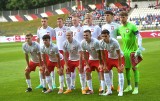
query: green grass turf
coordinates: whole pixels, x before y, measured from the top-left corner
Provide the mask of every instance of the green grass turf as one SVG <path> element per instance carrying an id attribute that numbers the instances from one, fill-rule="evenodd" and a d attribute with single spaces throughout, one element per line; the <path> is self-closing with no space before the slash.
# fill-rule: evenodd
<path id="1" fill-rule="evenodd" d="M 40 20 L 42 19 L 39 19 L 30 21 L 18 22 L 0 22 L 0 33 L 1 37 L 2 35 L 6 36 L 21 35 L 28 33 L 36 34 L 37 32 L 37 27 L 38 29 L 41 25 L 41 21 Z M 57 21 L 56 23 L 57 20 L 55 20 L 59 17 L 62 17 L 64 20 L 65 22 L 65 18 L 66 19 L 68 15 L 64 14 L 62 15 L 57 15 L 49 17 L 48 21 L 48 25 L 53 27 L 54 29 L 57 25 Z"/>
<path id="2" fill-rule="evenodd" d="M 76 85 L 76 89 L 71 93 L 67 95 L 61 94 L 63 95 L 57 95 L 58 89 L 54 90 L 53 92 L 49 94 L 45 94 L 41 92 L 41 89 L 34 89 L 39 83 L 38 70 L 38 68 L 36 72 L 32 72 L 31 74 L 32 82 L 33 92 L 29 93 L 25 93 L 25 90 L 27 86 L 25 81 L 24 70 L 24 69 L 26 65 L 21 47 L 23 43 L 0 43 L 0 101 L 108 101 L 121 101 L 136 101 L 134 100 L 141 101 L 160 101 L 159 95 L 160 87 L 160 83 L 159 79 L 160 77 L 159 73 L 160 69 L 160 63 L 159 65 L 160 59 L 160 39 L 156 38 L 154 39 L 144 39 L 143 41 L 143 45 L 146 49 L 143 53 L 143 59 L 144 59 L 140 65 L 139 69 L 140 71 L 140 75 L 139 94 L 137 95 L 132 95 L 131 92 L 127 93 L 126 94 L 125 92 L 123 97 L 118 97 L 117 94 L 116 89 L 113 93 L 113 95 L 109 96 L 99 96 L 98 93 L 99 83 L 98 79 L 97 74 L 96 72 L 93 72 L 93 84 L 94 92 L 96 92 L 92 95 L 82 95 L 81 92 L 78 73 L 77 74 Z M 114 81 L 115 89 L 117 86 L 117 72 L 115 68 L 114 69 Z M 56 75 L 56 83 L 58 87 L 58 75 Z M 126 86 L 126 78 L 125 80 L 125 88 Z M 133 81 L 133 77 L 132 76 L 132 81 Z M 133 86 L 133 82 L 132 83 Z"/>

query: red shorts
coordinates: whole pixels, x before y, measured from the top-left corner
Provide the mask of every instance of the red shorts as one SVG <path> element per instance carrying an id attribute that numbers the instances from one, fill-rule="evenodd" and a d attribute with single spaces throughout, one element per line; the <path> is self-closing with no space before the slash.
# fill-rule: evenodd
<path id="1" fill-rule="evenodd" d="M 49 72 L 54 71 L 54 68 L 57 67 L 57 62 L 53 62 L 49 61 L 47 63 L 47 68 Z M 63 69 L 64 67 L 64 60 L 60 60 L 60 64 Z"/>
<path id="2" fill-rule="evenodd" d="M 107 64 L 108 68 L 108 70 L 110 70 L 114 67 L 118 68 L 118 59 L 114 59 L 108 58 Z M 124 66 L 124 57 L 122 57 L 122 66 Z"/>
<path id="3" fill-rule="evenodd" d="M 74 72 L 75 68 L 75 67 L 79 67 L 79 59 L 78 61 L 74 61 L 68 60 L 69 71 L 72 72 Z M 82 61 L 82 68 L 84 68 L 84 61 Z M 79 70 L 79 69 L 78 68 L 78 70 Z"/>
<path id="4" fill-rule="evenodd" d="M 99 60 L 90 60 L 88 61 L 89 63 L 90 69 L 87 69 L 86 72 L 90 72 L 95 71 L 96 68 L 97 72 L 101 72 L 103 70 L 99 70 Z"/>
<path id="5" fill-rule="evenodd" d="M 39 66 L 39 63 L 36 63 L 32 61 L 29 61 L 30 72 L 31 71 L 35 71 L 37 66 Z"/>

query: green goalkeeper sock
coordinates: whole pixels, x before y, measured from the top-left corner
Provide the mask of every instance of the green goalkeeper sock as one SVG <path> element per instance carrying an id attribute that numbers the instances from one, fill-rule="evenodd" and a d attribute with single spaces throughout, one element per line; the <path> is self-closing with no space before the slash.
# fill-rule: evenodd
<path id="1" fill-rule="evenodd" d="M 128 85 L 131 85 L 130 81 L 131 79 L 131 70 L 130 69 L 126 69 L 126 76 Z"/>
<path id="2" fill-rule="evenodd" d="M 138 87 L 139 77 L 139 71 L 137 70 L 135 70 L 134 73 L 135 85 L 135 87 Z"/>

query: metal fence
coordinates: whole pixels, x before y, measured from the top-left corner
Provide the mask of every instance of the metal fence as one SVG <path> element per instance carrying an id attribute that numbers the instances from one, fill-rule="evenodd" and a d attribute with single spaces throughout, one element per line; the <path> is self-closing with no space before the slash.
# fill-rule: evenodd
<path id="1" fill-rule="evenodd" d="M 56 9 L 65 8 L 63 7 L 67 8 L 66 7 L 70 10 L 72 6 L 75 6 L 76 5 L 75 0 L 70 0 L 72 1 L 68 2 L 57 4 L 50 6 L 39 8 L 35 9 L 23 10 L 18 10 L 4 11 L 0 11 L 0 16 L 4 16 L 15 15 L 23 15 L 34 14 L 38 14 L 43 13 L 47 11 L 55 12 Z M 99 0 L 81 0 L 83 5 L 94 4 L 100 3 L 103 1 Z"/>

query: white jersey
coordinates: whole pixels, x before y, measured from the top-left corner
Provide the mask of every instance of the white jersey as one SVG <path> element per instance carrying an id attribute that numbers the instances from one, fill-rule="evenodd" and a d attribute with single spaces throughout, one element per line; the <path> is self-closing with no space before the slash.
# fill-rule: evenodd
<path id="1" fill-rule="evenodd" d="M 114 22 L 109 23 L 111 24 L 107 23 L 106 24 L 102 26 L 102 30 L 103 30 L 107 29 L 110 33 L 110 37 L 115 38 L 116 40 L 118 33 L 117 35 L 118 29 L 118 28 L 120 25 Z"/>
<path id="2" fill-rule="evenodd" d="M 73 32 L 73 38 L 75 39 L 80 43 L 83 39 L 83 32 L 84 32 L 82 27 L 79 25 L 77 27 L 73 26 L 69 29 Z"/>
<path id="3" fill-rule="evenodd" d="M 56 43 L 58 47 L 59 50 L 63 50 L 63 43 L 65 39 L 66 41 L 66 32 L 71 29 L 67 28 L 69 27 L 64 26 L 61 28 L 57 27 L 55 28 L 56 38 Z"/>
<path id="4" fill-rule="evenodd" d="M 103 40 L 104 39 L 100 40 L 100 50 L 107 50 L 108 52 L 108 58 L 114 59 L 118 59 L 118 56 L 116 50 L 120 50 L 121 56 L 123 56 L 123 54 L 120 48 L 120 46 L 117 40 L 113 38 L 110 38 L 109 43 L 107 43 Z"/>
<path id="5" fill-rule="evenodd" d="M 42 47 L 44 45 L 42 37 L 45 35 L 50 35 L 50 40 L 52 43 L 52 37 L 55 37 L 55 34 L 54 29 L 48 26 L 46 29 L 43 29 L 42 27 L 37 30 L 37 38 L 39 38 L 40 43 L 40 47 Z"/>
<path id="6" fill-rule="evenodd" d="M 100 42 L 96 39 L 94 38 L 91 38 L 91 42 L 90 43 L 86 43 L 88 42 L 84 39 L 84 41 L 83 39 L 81 43 L 82 51 L 88 51 L 89 53 L 89 59 L 92 60 L 99 60 L 97 51 L 100 50 L 99 43 Z"/>
<path id="7" fill-rule="evenodd" d="M 83 28 L 84 32 L 86 30 L 90 30 L 91 32 L 92 37 L 98 39 L 98 38 L 101 34 L 101 29 L 98 25 L 94 25 L 88 26 L 89 25 L 84 25 Z"/>
<path id="8" fill-rule="evenodd" d="M 25 53 L 29 54 L 31 58 L 31 62 L 32 61 L 36 63 L 39 63 L 39 60 L 38 53 L 40 53 L 40 47 L 38 43 L 36 42 L 32 42 L 32 45 L 31 46 L 27 44 L 29 43 L 26 42 L 24 44 L 23 42 L 22 48 L 24 52 Z"/>
<path id="9" fill-rule="evenodd" d="M 76 40 L 74 38 L 71 44 L 67 39 L 64 43 L 63 46 L 63 51 L 65 52 L 69 52 L 69 60 L 75 61 L 79 60 L 79 53 L 81 50 L 80 43 Z"/>
<path id="10" fill-rule="evenodd" d="M 58 48 L 55 44 L 51 43 L 49 47 L 48 48 L 44 45 L 45 46 L 42 46 L 41 50 L 41 54 L 47 54 L 49 56 L 49 60 L 53 62 L 57 62 L 58 60 L 56 56 L 58 53 L 60 55 L 60 59 L 64 59 L 63 58 L 62 54 L 60 54 Z"/>

